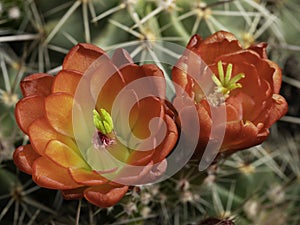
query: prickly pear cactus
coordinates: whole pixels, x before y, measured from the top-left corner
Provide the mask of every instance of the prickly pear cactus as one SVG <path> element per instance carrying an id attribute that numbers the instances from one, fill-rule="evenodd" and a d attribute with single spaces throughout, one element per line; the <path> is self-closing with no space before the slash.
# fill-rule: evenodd
<path id="1" fill-rule="evenodd" d="M 258 225 L 296 225 L 300 224 L 299 210 L 300 180 L 300 111 L 299 107 L 300 87 L 300 43 L 299 39 L 300 25 L 300 3 L 296 0 L 147 0 L 72 0 L 68 1 L 58 0 L 5 0 L 0 2 L 0 183 L 0 224 L 163 224 L 186 224 L 213 225 L 217 224 Z M 80 42 L 92 43 L 108 51 L 123 47 L 130 49 L 132 57 L 143 55 L 143 49 L 149 40 L 162 41 L 175 44 L 184 48 L 192 35 L 197 33 L 204 37 L 220 30 L 229 31 L 236 35 L 245 49 L 255 42 L 268 42 L 268 56 L 283 68 L 283 82 L 282 95 L 285 96 L 290 106 L 288 114 L 272 127 L 269 139 L 263 144 L 232 155 L 217 162 L 204 171 L 199 172 L 197 163 L 192 161 L 172 177 L 160 183 L 132 188 L 118 204 L 110 208 L 99 208 L 83 200 L 66 201 L 61 197 L 60 192 L 41 188 L 32 182 L 31 177 L 17 170 L 12 161 L 12 157 L 15 147 L 28 142 L 28 138 L 21 132 L 16 123 L 14 113 L 15 105 L 21 96 L 19 85 L 21 79 L 33 73 L 45 73 L 56 74 L 61 68 L 64 56 L 75 45 Z M 172 56 L 178 52 L 166 52 Z M 171 70 L 165 67 L 166 74 Z"/>

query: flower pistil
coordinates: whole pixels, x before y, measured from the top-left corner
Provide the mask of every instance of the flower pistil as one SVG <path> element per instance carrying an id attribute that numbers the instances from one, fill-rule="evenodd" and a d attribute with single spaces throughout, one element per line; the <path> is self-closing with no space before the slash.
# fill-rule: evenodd
<path id="1" fill-rule="evenodd" d="M 218 67 L 218 71 L 219 77 L 218 77 L 214 74 L 213 73 L 212 79 L 217 86 L 217 91 L 223 94 L 225 98 L 229 97 L 230 92 L 235 89 L 240 88 L 243 86 L 239 83 L 236 83 L 240 80 L 245 77 L 245 74 L 244 73 L 240 73 L 232 77 L 232 68 L 233 68 L 232 64 L 228 64 L 227 68 L 226 69 L 226 73 L 224 76 L 223 64 L 222 66 L 222 61 L 219 61 L 217 65 Z"/>
<path id="2" fill-rule="evenodd" d="M 112 132 L 113 134 L 113 123 L 112 118 L 108 112 L 106 110 L 102 108 L 98 113 L 98 111 L 94 109 L 93 112 L 93 118 L 94 124 L 97 130 L 93 138 L 93 143 L 95 148 L 97 149 L 102 147 L 102 146 L 106 147 L 114 142 Z"/>

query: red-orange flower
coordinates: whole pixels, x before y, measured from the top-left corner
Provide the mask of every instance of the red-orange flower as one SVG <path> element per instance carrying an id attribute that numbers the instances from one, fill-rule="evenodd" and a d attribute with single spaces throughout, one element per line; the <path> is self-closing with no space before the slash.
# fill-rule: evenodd
<path id="1" fill-rule="evenodd" d="M 266 43 L 260 43 L 243 50 L 237 39 L 231 33 L 220 31 L 203 40 L 198 35 L 194 35 L 187 45 L 187 49 L 174 68 L 172 72 L 172 79 L 183 89 L 177 88 L 177 96 L 175 101 L 179 100 L 183 91 L 187 93 L 194 101 L 197 110 L 200 123 L 200 133 L 197 151 L 198 156 L 202 154 L 208 142 L 216 138 L 223 139 L 219 152 L 231 152 L 247 148 L 262 143 L 268 136 L 270 126 L 287 112 L 287 104 L 285 100 L 279 93 L 281 85 L 282 74 L 278 65 L 268 59 L 266 53 Z M 225 136 L 215 137 L 211 137 L 212 126 L 217 127 L 215 134 L 222 133 L 217 129 L 223 125 L 225 132 Z M 224 121 L 218 121 L 221 116 L 220 112 L 226 113 Z M 215 114 L 215 121 L 213 121 L 211 114 L 213 110 Z"/>
<path id="2" fill-rule="evenodd" d="M 152 181 L 160 177 L 166 168 L 166 158 L 176 143 L 177 137 L 177 129 L 171 112 L 166 106 L 163 96 L 165 90 L 163 72 L 154 65 L 135 65 L 124 50 L 117 50 L 111 60 L 101 48 L 88 44 L 77 44 L 66 56 L 62 66 L 62 70 L 54 77 L 47 74 L 34 74 L 27 77 L 21 82 L 21 88 L 24 98 L 17 103 L 15 113 L 16 119 L 21 130 L 29 136 L 30 144 L 17 148 L 13 158 L 15 163 L 20 170 L 32 175 L 33 180 L 42 187 L 61 190 L 65 199 L 85 198 L 90 202 L 101 207 L 108 207 L 117 203 L 124 195 L 130 185 Z M 145 91 L 159 93 L 141 97 L 139 91 L 130 85 L 142 78 L 148 78 L 148 82 L 140 87 Z M 149 129 L 150 122 L 155 117 L 159 119 L 155 131 Z M 164 138 L 158 141 L 163 130 Z M 115 104 L 117 97 L 120 101 Z M 148 139 L 147 145 L 143 140 Z M 133 104 L 128 107 L 129 101 Z"/>

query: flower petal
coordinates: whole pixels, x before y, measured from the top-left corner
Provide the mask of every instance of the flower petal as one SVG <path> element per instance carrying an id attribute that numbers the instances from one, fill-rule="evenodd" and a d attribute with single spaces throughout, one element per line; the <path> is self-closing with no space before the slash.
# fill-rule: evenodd
<path id="1" fill-rule="evenodd" d="M 264 126 L 267 128 L 271 127 L 273 123 L 274 123 L 284 115 L 287 113 L 288 109 L 288 105 L 286 101 L 282 96 L 277 94 L 273 94 L 272 99 L 272 103 L 273 103 L 268 114 L 268 118 L 265 122 L 264 120 Z"/>
<path id="2" fill-rule="evenodd" d="M 76 146 L 73 140 L 68 137 L 61 134 L 54 130 L 47 120 L 48 119 L 42 118 L 36 120 L 29 126 L 28 133 L 31 144 L 35 151 L 39 153 L 40 155 L 44 155 L 44 153 L 46 146 L 50 140 L 58 140 L 69 146 L 73 148 Z"/>
<path id="3" fill-rule="evenodd" d="M 65 190 L 77 188 L 81 187 L 82 185 L 75 183 L 75 182 L 71 177 L 67 169 L 64 168 L 59 166 L 45 157 L 40 157 L 33 163 L 32 172 L 32 178 L 39 186 L 51 189 Z"/>
<path id="4" fill-rule="evenodd" d="M 212 44 L 217 42 L 221 42 L 221 43 L 225 41 L 230 41 L 228 42 L 235 41 L 233 42 L 237 41 L 236 37 L 231 33 L 224 31 L 220 31 L 216 32 L 210 36 L 203 40 L 203 44 Z M 241 48 L 240 44 L 238 43 L 236 43 L 236 48 Z"/>
<path id="5" fill-rule="evenodd" d="M 114 205 L 121 200 L 121 199 L 126 193 L 128 189 L 128 186 L 119 187 L 115 188 L 109 185 L 102 185 L 95 187 L 91 187 L 85 190 L 84 192 L 84 196 L 87 200 L 93 204 L 97 205 L 99 207 L 109 207 Z"/>
<path id="6" fill-rule="evenodd" d="M 19 126 L 24 133 L 28 135 L 28 129 L 32 122 L 39 118 L 44 116 L 45 115 L 44 104 L 44 97 L 36 95 L 35 95 L 24 98 L 17 103 L 15 111 L 15 116 Z"/>
<path id="7" fill-rule="evenodd" d="M 124 167 L 116 177 L 112 179 L 113 182 L 123 184 L 130 185 L 134 185 L 145 184 L 144 182 L 144 178 L 148 176 L 149 176 L 150 171 L 156 166 L 153 165 L 153 161 L 150 161 L 149 163 L 142 166 L 138 166 L 126 165 Z"/>
<path id="8" fill-rule="evenodd" d="M 30 144 L 27 145 L 18 147 L 15 151 L 13 155 L 13 160 L 17 167 L 22 171 L 28 174 L 32 174 L 32 166 L 35 160 L 39 158 L 41 156 L 35 152 Z"/>
<path id="9" fill-rule="evenodd" d="M 124 145 L 126 143 L 119 142 L 121 141 L 117 138 L 114 143 L 109 146 L 106 147 L 106 152 L 107 150 L 108 155 L 107 155 L 109 158 L 112 157 L 114 163 L 114 161 L 118 164 L 116 165 L 120 165 L 123 163 L 128 163 L 128 157 L 130 156 L 130 152 L 128 148 Z M 108 161 L 108 157 L 106 162 L 107 164 L 110 160 Z M 113 167 L 115 166 L 111 166 Z"/>
<path id="10" fill-rule="evenodd" d="M 37 95 L 46 96 L 50 94 L 51 92 L 51 88 L 54 78 L 54 77 L 48 74 L 40 73 L 36 73 L 38 74 L 33 74 L 24 78 L 21 82 L 20 84 L 23 95 L 25 97 L 33 95 Z"/>
<path id="11" fill-rule="evenodd" d="M 123 170 L 122 170 L 117 178 L 113 180 L 115 182 L 124 184 L 129 185 L 140 185 L 152 183 L 156 181 L 163 175 L 166 170 L 167 166 L 167 160 L 165 159 L 153 165 L 153 161 L 150 161 L 149 164 L 142 166 L 133 166 L 129 165 L 125 166 Z"/>
<path id="12" fill-rule="evenodd" d="M 160 68 L 153 64 L 147 64 L 140 66 L 139 66 L 135 64 L 131 64 L 124 67 L 120 70 L 120 74 L 121 73 L 126 85 L 130 88 L 134 90 L 137 94 L 139 96 L 144 95 L 142 94 L 147 93 L 149 95 L 151 95 L 159 97 L 163 100 L 165 98 L 165 94 L 166 86 L 164 77 L 163 73 Z M 130 83 L 132 82 L 138 82 L 136 83 Z"/>
<path id="13" fill-rule="evenodd" d="M 269 60 L 266 60 L 271 68 L 274 69 L 274 73 L 272 74 L 270 82 L 269 79 L 270 84 L 274 84 L 272 86 L 272 88 L 275 94 L 279 94 L 280 88 L 281 88 L 282 78 L 282 72 L 280 67 L 275 63 Z M 263 76 L 265 77 L 266 75 L 264 72 Z"/>
<path id="14" fill-rule="evenodd" d="M 210 115 L 210 106 L 206 100 L 202 100 L 199 105 L 198 103 L 197 109 L 199 118 L 200 126 L 200 139 L 205 138 L 203 139 L 209 138 L 211 131 L 211 127 L 213 122 Z"/>
<path id="15" fill-rule="evenodd" d="M 144 139 L 148 138 L 151 134 L 149 129 L 150 121 L 155 118 L 160 118 L 160 120 L 157 120 L 153 126 L 151 127 L 153 128 L 155 127 L 156 132 L 159 132 L 162 121 L 164 113 L 164 109 L 162 101 L 160 99 L 153 97 L 147 97 L 142 99 L 132 108 L 129 120 L 130 126 L 132 128 L 132 132 L 137 138 Z M 155 132 L 154 134 L 151 135 L 155 135 Z"/>
<path id="16" fill-rule="evenodd" d="M 155 152 L 155 149 L 147 150 L 149 151 L 140 150 L 136 149 L 138 150 L 130 150 L 130 154 L 128 158 L 126 163 L 130 165 L 139 166 L 147 165 L 151 160 L 152 162 L 152 158 Z M 153 143 L 153 148 L 155 147 L 155 143 Z M 143 149 L 143 146 L 139 148 L 142 149 Z M 148 146 L 147 146 L 148 148 L 150 147 Z"/>
<path id="17" fill-rule="evenodd" d="M 71 95 L 74 96 L 79 82 L 83 74 L 75 71 L 65 70 L 61 70 L 56 76 L 52 87 L 52 91 L 53 93 L 60 92 L 66 93 Z"/>
<path id="18" fill-rule="evenodd" d="M 167 132 L 163 142 L 155 149 L 155 152 L 152 158 L 152 159 L 154 163 L 158 163 L 165 159 L 168 155 L 173 149 L 177 141 L 178 137 L 178 133 L 177 128 L 172 118 L 167 115 L 166 115 L 164 119 L 165 123 L 166 121 L 167 128 Z"/>
<path id="19" fill-rule="evenodd" d="M 60 133 L 65 135 L 68 136 L 73 136 L 72 115 L 73 100 L 72 96 L 68 95 L 64 93 L 56 93 L 47 97 L 45 100 L 46 117 L 53 128 Z"/>
<path id="20" fill-rule="evenodd" d="M 79 188 L 67 190 L 62 190 L 62 195 L 64 199 L 69 200 L 80 199 L 84 197 L 83 194 L 83 193 L 86 188 L 87 187 L 81 187 Z"/>
<path id="21" fill-rule="evenodd" d="M 194 143 L 198 138 L 198 144 L 195 150 L 194 155 L 196 157 L 201 155 L 203 150 L 204 150 L 207 143 L 211 134 L 212 120 L 210 114 L 210 108 L 208 103 L 206 100 L 202 100 L 199 104 L 195 105 L 194 101 L 189 98 L 185 99 L 179 96 L 176 96 L 173 101 L 174 106 L 177 106 L 178 114 L 178 118 L 177 116 L 176 122 L 180 127 L 184 127 L 184 129 L 180 131 L 182 136 L 180 138 L 184 140 L 188 143 Z M 200 132 L 196 134 L 191 134 L 190 130 L 195 130 L 195 128 Z M 193 149 L 189 149 L 187 154 L 192 154 Z M 195 124 L 195 117 L 200 118 Z M 192 147 L 193 148 L 196 146 Z"/>
<path id="22" fill-rule="evenodd" d="M 113 55 L 112 57 L 112 61 L 115 66 L 120 69 L 127 65 L 132 64 L 134 64 L 133 60 L 130 55 L 126 50 L 122 48 L 119 48 L 115 50 Z"/>
<path id="23" fill-rule="evenodd" d="M 165 159 L 153 165 L 151 169 L 147 175 L 143 178 L 143 183 L 151 183 L 155 182 L 164 175 L 165 172 L 167 168 L 167 160 Z"/>
<path id="24" fill-rule="evenodd" d="M 94 61 L 105 53 L 102 49 L 90 44 L 84 43 L 80 43 L 78 44 L 72 48 L 66 56 L 63 63 L 63 69 L 74 70 L 78 71 L 79 72 L 84 73 L 88 68 Z"/>
<path id="25" fill-rule="evenodd" d="M 256 126 L 251 122 L 246 120 L 245 124 L 243 121 L 234 121 L 236 122 L 227 123 L 226 126 L 225 136 L 223 141 L 222 146 L 221 152 L 226 151 L 231 152 L 229 151 L 240 150 L 247 148 L 257 145 L 261 143 L 266 139 L 268 135 L 268 131 L 264 130 L 262 133 L 262 130 L 263 124 L 259 124 Z"/>
<path id="26" fill-rule="evenodd" d="M 95 171 L 89 170 L 91 169 L 77 168 L 69 168 L 69 171 L 72 177 L 76 182 L 76 183 L 81 184 L 87 186 L 96 186 L 101 185 L 108 182 L 107 179 L 101 176 Z"/>
<path id="27" fill-rule="evenodd" d="M 183 95 L 184 92 L 188 94 L 191 97 L 193 97 L 192 87 L 194 82 L 193 81 L 190 76 L 191 75 L 188 75 L 186 70 L 188 70 L 184 68 L 188 66 L 187 65 L 185 62 L 181 62 L 184 60 L 182 59 L 180 59 L 173 68 L 172 71 L 172 80 L 177 84 L 175 87 L 177 97 Z"/>
<path id="28" fill-rule="evenodd" d="M 57 140 L 51 140 L 47 145 L 45 151 L 45 155 L 51 160 L 55 163 L 56 163 L 60 166 L 66 168 L 88 168 L 88 166 L 84 160 L 83 159 L 79 151 L 71 148 L 65 144 Z"/>
<path id="29" fill-rule="evenodd" d="M 124 81 L 121 75 L 115 66 L 109 60 L 101 59 L 101 64 L 99 64 L 95 71 L 91 76 L 90 83 L 90 90 L 92 95 L 97 101 L 97 109 L 99 110 L 103 108 L 110 113 L 112 105 L 116 97 L 120 92 L 123 87 L 124 89 Z"/>
<path id="30" fill-rule="evenodd" d="M 267 47 L 267 43 L 266 43 L 263 42 L 259 43 L 252 45 L 247 49 L 252 50 L 259 54 L 261 58 L 266 59 L 267 59 L 267 54 L 266 49 Z"/>
<path id="31" fill-rule="evenodd" d="M 243 118 L 243 106 L 242 108 L 243 99 L 240 99 L 246 96 L 244 95 L 246 94 L 240 93 L 238 94 L 240 95 L 232 97 L 234 96 L 228 98 L 226 102 L 226 114 L 227 122 L 236 121 L 242 120 Z M 248 103 L 247 105 L 253 106 L 252 104 Z M 247 95 L 246 98 L 249 98 Z"/>
<path id="32" fill-rule="evenodd" d="M 204 62 L 209 65 L 215 62 L 217 62 L 216 60 L 218 56 L 234 52 L 242 49 L 242 48 L 237 39 L 230 33 L 222 31 L 219 31 L 210 36 L 204 40 L 202 40 L 200 36 L 196 35 L 193 36 L 187 46 L 188 49 L 198 53 Z M 191 66 L 193 65 L 188 65 Z"/>

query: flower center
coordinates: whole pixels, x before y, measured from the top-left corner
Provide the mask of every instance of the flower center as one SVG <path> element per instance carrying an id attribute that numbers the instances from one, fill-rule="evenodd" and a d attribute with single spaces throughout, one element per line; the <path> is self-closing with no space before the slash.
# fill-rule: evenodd
<path id="1" fill-rule="evenodd" d="M 108 134 L 110 134 L 113 130 L 113 123 L 112 118 L 108 112 L 104 109 L 102 107 L 98 113 L 98 111 L 94 109 L 93 112 L 93 118 L 94 124 L 98 131 L 105 135 Z"/>
<path id="2" fill-rule="evenodd" d="M 240 80 L 245 77 L 245 74 L 244 73 L 240 73 L 234 76 L 232 76 L 232 68 L 233 68 L 232 64 L 228 64 L 227 68 L 226 69 L 226 74 L 224 74 L 223 65 L 222 66 L 222 61 L 219 61 L 217 65 L 218 67 L 218 77 L 214 74 L 213 73 L 212 79 L 217 86 L 217 91 L 223 94 L 225 98 L 225 99 L 229 97 L 230 91 L 234 90 L 235 89 L 240 88 L 243 86 L 239 83 L 236 83 Z"/>
<path id="3" fill-rule="evenodd" d="M 116 143 L 114 128 L 112 118 L 108 112 L 104 109 L 97 110 L 93 109 L 93 121 L 96 129 L 92 137 L 92 145 L 87 149 L 85 154 L 86 160 L 90 167 L 95 171 L 96 171 L 102 175 L 106 174 L 105 177 L 110 180 L 113 180 L 119 170 L 120 166 L 120 162 L 119 161 L 111 151 Z"/>
<path id="4" fill-rule="evenodd" d="M 97 130 L 94 135 L 93 138 L 92 142 L 94 146 L 95 149 L 100 149 L 109 145 L 113 143 L 114 142 L 113 135 L 113 122 L 111 117 L 109 113 L 104 109 L 100 109 L 99 113 L 98 111 L 94 109 L 93 112 L 93 118 L 94 124 Z"/>

